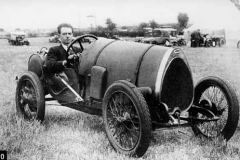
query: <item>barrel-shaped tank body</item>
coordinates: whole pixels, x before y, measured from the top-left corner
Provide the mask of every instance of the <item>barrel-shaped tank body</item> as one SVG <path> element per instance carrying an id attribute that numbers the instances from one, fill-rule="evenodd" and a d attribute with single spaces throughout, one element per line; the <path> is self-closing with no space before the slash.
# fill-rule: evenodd
<path id="1" fill-rule="evenodd" d="M 185 56 L 180 49 L 176 49 L 154 45 L 123 41 L 117 41 L 101 38 L 92 44 L 88 49 L 84 50 L 79 68 L 79 74 L 87 76 L 91 74 L 91 68 L 94 66 L 99 66 L 107 69 L 106 88 L 116 81 L 119 80 L 127 80 L 133 83 L 138 87 L 150 87 L 152 91 L 152 97 L 159 101 L 166 104 L 169 108 L 169 112 L 173 111 L 177 108 L 184 110 L 190 107 L 193 99 L 193 84 L 191 72 Z"/>

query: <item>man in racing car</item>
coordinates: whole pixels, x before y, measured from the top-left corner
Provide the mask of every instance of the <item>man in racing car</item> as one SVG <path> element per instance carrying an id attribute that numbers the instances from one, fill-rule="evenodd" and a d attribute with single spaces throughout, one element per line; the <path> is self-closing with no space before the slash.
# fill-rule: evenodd
<path id="1" fill-rule="evenodd" d="M 67 49 L 69 44 L 72 42 L 73 38 L 73 28 L 70 24 L 66 23 L 61 23 L 57 28 L 57 29 L 61 43 L 59 46 L 55 46 L 50 48 L 47 55 L 46 61 L 46 65 L 48 72 L 55 73 L 57 74 L 67 82 L 68 82 L 68 78 L 66 74 L 62 71 L 66 68 L 73 68 L 74 59 L 74 57 L 75 59 L 77 54 L 74 53 L 78 53 L 82 50 L 78 49 L 80 48 L 74 47 L 71 48 L 69 53 L 67 53 Z"/>

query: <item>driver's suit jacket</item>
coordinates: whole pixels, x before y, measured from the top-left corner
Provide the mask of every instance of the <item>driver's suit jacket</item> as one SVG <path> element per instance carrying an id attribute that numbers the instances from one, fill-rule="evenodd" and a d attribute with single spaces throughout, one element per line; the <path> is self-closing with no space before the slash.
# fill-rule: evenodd
<path id="1" fill-rule="evenodd" d="M 72 66 L 65 66 L 63 65 L 63 61 L 67 59 L 68 55 L 66 51 L 63 47 L 62 45 L 58 45 L 60 46 L 55 46 L 50 48 L 47 54 L 47 56 L 45 62 L 45 66 L 46 66 L 48 71 L 54 73 L 58 73 L 63 71 L 65 67 L 71 68 L 70 67 Z M 73 46 L 73 52 L 76 53 L 80 52 L 81 50 L 77 47 Z M 70 63 L 73 63 L 73 59 L 72 60 L 71 58 Z"/>

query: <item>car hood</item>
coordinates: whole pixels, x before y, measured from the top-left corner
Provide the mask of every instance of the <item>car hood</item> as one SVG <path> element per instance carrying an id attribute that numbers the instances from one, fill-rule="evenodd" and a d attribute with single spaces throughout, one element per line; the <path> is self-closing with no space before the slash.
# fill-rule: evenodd
<path id="1" fill-rule="evenodd" d="M 142 41 L 147 42 L 154 40 L 156 38 L 150 37 L 148 38 L 143 38 Z"/>
<path id="2" fill-rule="evenodd" d="M 177 40 L 177 37 L 170 36 L 170 40 Z"/>

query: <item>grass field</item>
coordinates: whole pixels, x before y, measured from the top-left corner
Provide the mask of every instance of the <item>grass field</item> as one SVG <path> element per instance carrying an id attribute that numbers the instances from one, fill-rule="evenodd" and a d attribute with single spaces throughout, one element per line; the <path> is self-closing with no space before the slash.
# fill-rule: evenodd
<path id="1" fill-rule="evenodd" d="M 52 104 L 47 103 L 45 120 L 43 124 L 36 122 L 30 123 L 17 118 L 15 114 L 15 94 L 16 84 L 15 77 L 20 75 L 27 70 L 28 59 L 30 55 L 37 52 L 43 46 L 49 47 L 57 44 L 52 44 L 48 43 L 48 38 L 34 38 L 29 39 L 31 46 L 9 46 L 6 40 L 0 39 L 0 111 L 0 150 L 7 150 L 8 154 L 8 159 L 18 159 L 22 160 L 39 159 L 54 159 L 89 160 L 93 159 L 106 160 L 117 160 L 134 159 L 116 153 L 110 145 L 105 134 L 101 117 L 90 115 L 70 109 Z M 138 159 L 163 160 L 195 160 L 210 159 L 214 160 L 239 159 L 240 155 L 240 131 L 238 126 L 237 131 L 227 144 L 216 141 L 209 141 L 195 137 L 190 128 L 180 128 L 172 130 L 166 130 L 153 133 L 151 143 L 149 148 L 145 155 Z M 233 86 L 240 101 L 240 63 L 238 63 L 240 59 L 240 51 L 236 47 L 237 40 L 228 40 L 226 46 L 211 48 L 199 48 L 181 47 L 188 59 L 193 75 L 194 83 L 197 83 L 201 78 L 212 75 L 219 77 L 223 79 Z"/>

